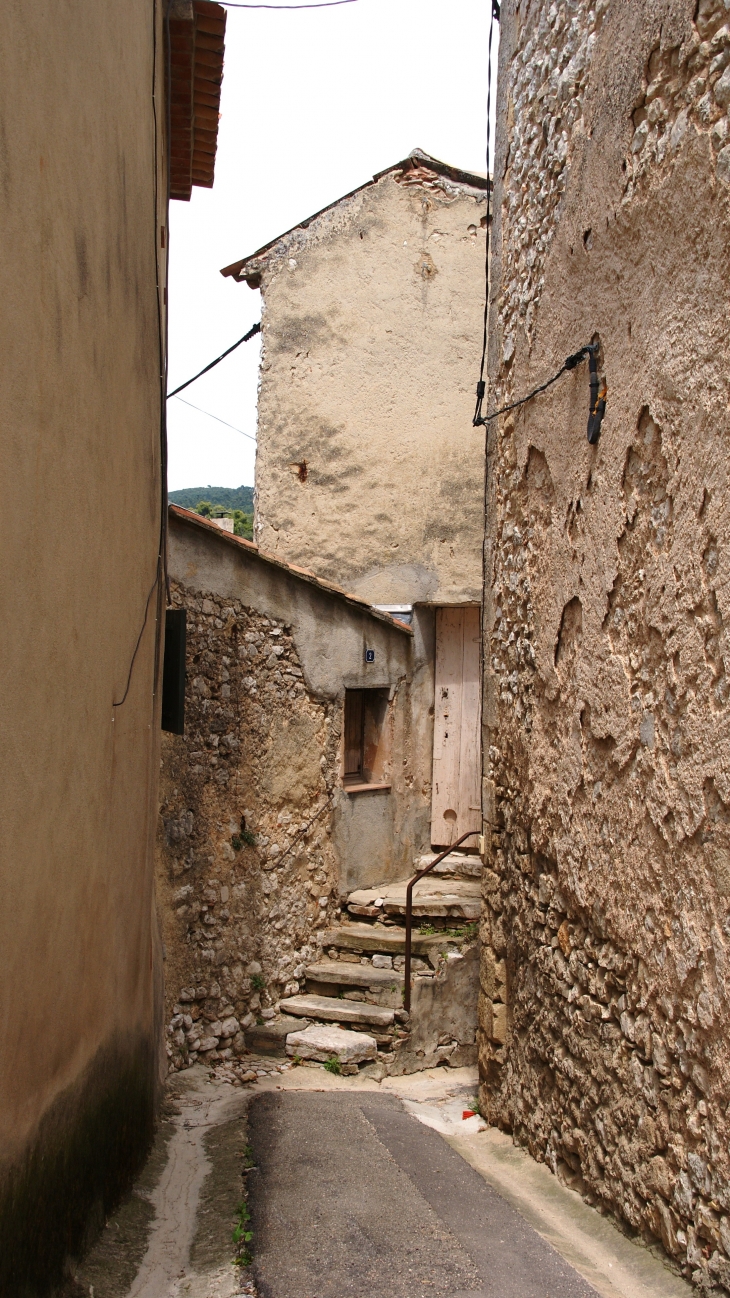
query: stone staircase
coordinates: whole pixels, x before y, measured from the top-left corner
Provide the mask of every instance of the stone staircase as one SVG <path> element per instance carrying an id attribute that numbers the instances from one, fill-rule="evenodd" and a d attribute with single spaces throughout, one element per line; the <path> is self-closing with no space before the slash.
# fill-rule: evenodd
<path id="1" fill-rule="evenodd" d="M 296 1060 L 338 1061 L 340 1072 L 353 1074 L 363 1068 L 375 1076 L 409 1073 L 442 1064 L 458 1066 L 475 1062 L 478 979 L 477 922 L 479 917 L 482 862 L 478 856 L 454 852 L 414 887 L 412 945 L 411 1015 L 404 1010 L 405 910 L 407 880 L 353 892 L 348 896 L 341 924 L 324 932 L 321 957 L 305 968 L 305 990 L 279 1002 L 277 1020 L 249 1030 L 245 1039 L 250 1049 L 288 1055 Z M 433 854 L 414 860 L 414 874 L 435 858 Z"/>

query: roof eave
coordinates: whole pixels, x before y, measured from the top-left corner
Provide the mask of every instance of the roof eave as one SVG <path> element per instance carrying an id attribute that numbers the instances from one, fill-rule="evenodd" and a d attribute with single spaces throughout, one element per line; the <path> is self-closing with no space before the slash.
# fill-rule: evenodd
<path id="1" fill-rule="evenodd" d="M 417 147 L 406 158 L 375 174 L 371 179 L 324 207 L 278 236 L 248 256 L 220 270 L 223 277 L 231 277 L 237 282 L 249 282 L 252 287 L 259 287 L 261 282 L 259 261 L 283 240 L 298 230 L 305 230 L 322 215 L 375 184 L 388 175 L 396 171 L 403 171 L 422 167 L 434 172 L 455 183 L 485 191 L 490 183 L 486 174 L 466 171 L 435 159 Z M 240 273 L 247 267 L 251 268 L 249 274 Z"/>
<path id="2" fill-rule="evenodd" d="M 168 506 L 169 513 L 183 523 L 196 527 L 221 542 L 241 549 L 265 563 L 271 565 L 327 594 L 333 595 L 361 611 L 411 637 L 414 633 L 411 627 L 375 607 L 361 597 L 317 576 L 313 572 L 282 560 L 277 556 L 262 551 L 255 543 L 220 528 L 204 517 L 170 502 Z"/>
<path id="3" fill-rule="evenodd" d="M 225 40 L 226 10 L 214 0 L 171 0 L 168 12 L 169 46 L 169 105 L 170 137 L 169 144 L 170 198 L 189 202 L 193 186 L 213 187 Z"/>

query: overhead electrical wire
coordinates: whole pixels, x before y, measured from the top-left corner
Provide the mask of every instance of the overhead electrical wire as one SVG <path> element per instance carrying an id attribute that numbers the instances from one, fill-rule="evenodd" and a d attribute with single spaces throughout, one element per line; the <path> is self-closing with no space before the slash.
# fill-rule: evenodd
<path id="1" fill-rule="evenodd" d="M 559 370 L 550 378 L 532 390 L 525 396 L 498 409 L 487 415 L 480 418 L 479 422 L 485 425 L 494 419 L 525 404 L 549 388 L 565 373 L 573 369 L 583 360 L 587 357 L 592 357 L 598 350 L 598 344 L 588 344 L 566 358 Z"/>
<path id="2" fill-rule="evenodd" d="M 187 387 L 218 364 L 244 342 L 248 341 L 261 331 L 261 322 L 256 322 L 246 334 L 215 359 L 207 365 L 194 376 L 180 385 L 170 393 L 167 394 L 168 399 L 176 395 Z"/>
<path id="3" fill-rule="evenodd" d="M 491 151 L 491 63 L 494 23 L 500 21 L 500 5 L 497 0 L 491 0 L 491 13 L 488 44 L 487 127 L 486 161 L 487 167 L 485 286 L 482 347 L 479 378 L 476 390 L 476 405 L 472 423 L 474 427 L 483 426 L 488 429 L 489 423 L 497 417 L 524 405 L 546 390 L 586 358 L 589 358 L 590 382 L 590 395 L 587 437 L 590 444 L 595 445 L 599 438 L 606 407 L 607 389 L 605 379 L 599 381 L 597 369 L 599 346 L 598 342 L 587 344 L 566 358 L 559 370 L 550 378 L 530 391 L 527 395 L 504 406 L 487 415 L 483 415 L 483 404 L 486 391 L 485 370 L 488 342 L 488 329 L 490 286 L 490 239 L 492 180 L 490 173 Z M 485 518 L 487 507 L 487 486 L 485 473 L 485 495 L 484 500 Z M 489 449 L 485 445 L 485 459 Z"/>
<path id="4" fill-rule="evenodd" d="M 157 34 L 158 5 L 156 0 L 152 7 L 152 85 L 151 102 L 154 133 L 153 165 L 154 249 L 156 273 L 157 323 L 159 353 L 160 411 L 160 479 L 161 487 L 160 510 L 160 525 L 155 575 L 146 599 L 143 620 L 131 658 L 125 688 L 121 699 L 112 701 L 112 709 L 122 707 L 128 696 L 135 664 L 148 618 L 150 601 L 162 575 L 168 603 L 170 602 L 169 579 L 167 568 L 167 432 L 165 392 L 167 384 L 167 349 L 166 316 L 163 309 L 163 288 L 161 281 L 158 247 L 159 197 L 159 149 L 160 127 L 157 102 L 157 81 L 159 70 L 159 56 Z M 164 32 L 168 49 L 166 97 L 167 105 L 167 133 L 169 138 L 169 109 L 170 101 L 169 84 L 171 60 L 170 55 L 169 13 L 164 19 Z M 169 255 L 169 239 L 165 239 L 165 284 L 168 277 Z M 157 689 L 159 662 L 159 654 L 155 654 L 155 694 Z M 169 170 L 166 214 L 169 209 Z"/>
<path id="5" fill-rule="evenodd" d="M 497 0 L 492 0 L 488 44 L 487 77 L 487 133 L 486 156 L 487 186 L 486 210 L 485 297 L 483 320 L 483 336 L 479 380 L 477 386 L 477 398 L 473 424 L 476 428 L 482 423 L 482 404 L 486 389 L 484 374 L 487 353 L 490 280 L 490 238 L 491 202 L 493 179 L 490 174 L 491 152 L 491 67 L 494 24 L 500 22 L 500 5 Z"/>
<path id="6" fill-rule="evenodd" d="M 201 408 L 181 397 L 177 396 L 176 399 L 220 423 L 255 442 L 257 438 L 249 434 L 228 423 L 212 413 Z M 171 396 L 176 394 L 170 394 Z"/>

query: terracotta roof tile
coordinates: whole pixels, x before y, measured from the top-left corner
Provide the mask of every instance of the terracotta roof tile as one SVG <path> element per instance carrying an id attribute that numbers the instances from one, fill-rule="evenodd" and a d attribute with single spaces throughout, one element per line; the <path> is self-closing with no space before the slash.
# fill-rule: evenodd
<path id="1" fill-rule="evenodd" d="M 246 280 L 254 287 L 259 287 L 262 264 L 266 255 L 282 240 L 299 229 L 306 229 L 320 216 L 391 174 L 397 179 L 406 180 L 412 176 L 411 183 L 430 184 L 441 178 L 445 181 L 475 189 L 486 190 L 488 186 L 488 177 L 482 173 L 468 172 L 432 157 L 419 149 L 414 149 L 409 156 L 378 173 L 370 180 L 336 200 L 269 242 L 252 254 L 222 269 L 220 273 L 224 276 L 231 276 L 238 281 Z"/>
<path id="2" fill-rule="evenodd" d="M 211 187 L 214 179 L 220 100 L 220 91 L 223 69 L 226 10 L 211 0 L 191 0 L 192 19 L 171 16 L 169 23 L 171 56 L 170 63 L 171 134 L 170 143 L 170 197 L 185 200 L 190 200 L 192 185 Z"/>
<path id="3" fill-rule="evenodd" d="M 413 629 L 398 619 L 376 608 L 359 595 L 349 592 L 325 579 L 319 578 L 312 571 L 286 561 L 275 555 L 261 551 L 255 543 L 224 530 L 203 516 L 171 503 L 168 507 L 170 515 L 187 524 L 200 528 L 225 544 L 236 546 L 255 556 L 263 562 L 279 568 L 295 577 L 303 580 L 326 592 L 357 606 L 375 618 L 413 637 Z"/>

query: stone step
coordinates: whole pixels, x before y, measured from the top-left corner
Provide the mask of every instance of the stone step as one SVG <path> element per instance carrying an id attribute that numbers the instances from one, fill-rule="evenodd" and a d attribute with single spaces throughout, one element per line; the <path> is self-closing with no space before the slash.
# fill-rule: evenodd
<path id="1" fill-rule="evenodd" d="M 472 853 L 453 852 L 444 858 L 432 871 L 433 877 L 444 877 L 464 879 L 470 878 L 481 879 L 483 871 L 483 864 L 482 859 L 479 855 Z M 437 858 L 440 853 L 433 852 L 414 859 L 414 873 L 421 871 Z"/>
<path id="2" fill-rule="evenodd" d="M 285 1045 L 287 1034 L 295 1030 L 302 1030 L 303 1026 L 297 1019 L 288 1017 L 259 1025 L 255 1024 L 245 1031 L 244 1041 L 247 1048 L 257 1054 L 283 1057 L 285 1053 Z"/>
<path id="3" fill-rule="evenodd" d="M 356 964 L 337 960 L 323 960 L 306 968 L 306 977 L 312 981 L 370 989 L 376 991 L 404 984 L 404 975 L 400 972 L 390 969 L 375 968 L 371 965 Z"/>
<path id="4" fill-rule="evenodd" d="M 362 1023 L 386 1028 L 394 1023 L 394 1009 L 332 997 L 301 994 L 280 1001 L 280 1008 L 283 1012 L 310 1019 L 344 1023 Z"/>
<path id="5" fill-rule="evenodd" d="M 325 931 L 322 946 L 357 953 L 379 953 L 393 956 L 405 954 L 405 938 L 403 928 L 394 926 L 385 928 L 378 925 L 352 923 L 339 926 Z M 436 960 L 440 952 L 448 948 L 459 947 L 465 939 L 451 937 L 447 939 L 438 935 L 420 935 L 414 930 L 412 934 L 412 954 Z"/>
<path id="6" fill-rule="evenodd" d="M 481 884 L 479 880 L 444 879 L 428 877 L 415 884 L 413 891 L 413 916 L 419 918 L 432 917 L 449 917 L 473 921 L 478 919 L 480 914 Z M 405 915 L 407 879 L 376 888 L 360 889 L 348 895 L 348 908 L 374 908 L 388 914 Z"/>
<path id="7" fill-rule="evenodd" d="M 286 1038 L 286 1053 L 291 1057 L 325 1062 L 335 1057 L 343 1064 L 348 1063 L 355 1064 L 377 1059 L 377 1042 L 374 1038 L 362 1032 L 347 1031 L 335 1026 L 317 1024 L 309 1027 L 305 1030 L 291 1032 Z"/>

